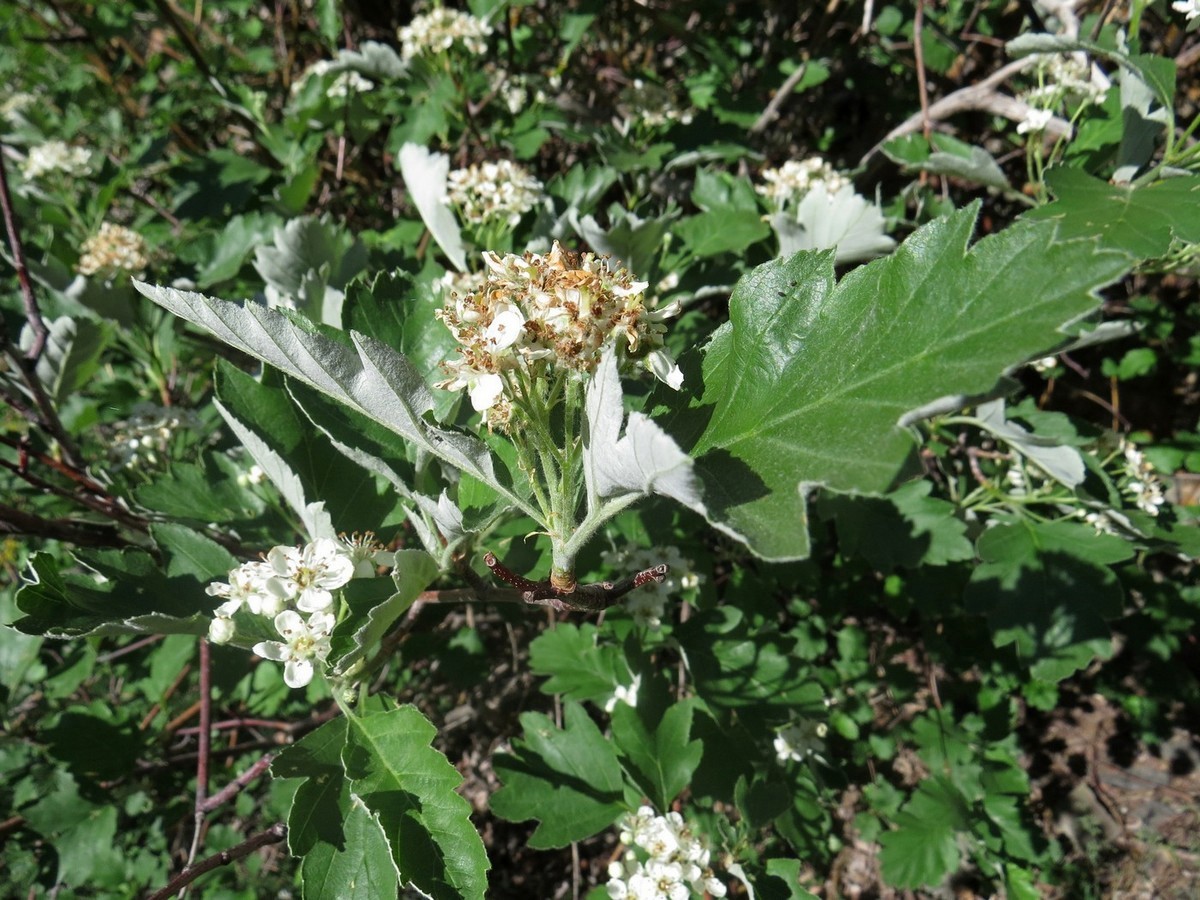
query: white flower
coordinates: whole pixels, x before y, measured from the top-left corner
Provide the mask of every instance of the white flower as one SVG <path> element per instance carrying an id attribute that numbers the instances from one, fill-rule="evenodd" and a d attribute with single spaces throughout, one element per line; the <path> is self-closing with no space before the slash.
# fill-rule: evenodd
<path id="1" fill-rule="evenodd" d="M 272 568 L 262 561 L 250 561 L 232 570 L 228 574 L 229 583 L 213 583 L 206 588 L 207 595 L 226 599 L 216 610 L 217 617 L 230 618 L 244 606 L 253 614 L 271 616 L 283 609 L 278 594 L 269 587 L 273 572 Z"/>
<path id="2" fill-rule="evenodd" d="M 331 591 L 343 586 L 354 577 L 355 565 L 335 540 L 319 539 L 298 550 L 292 547 L 275 547 L 268 553 L 267 560 L 274 572 L 274 581 L 302 612 L 313 612 L 328 609 L 333 601 Z"/>
<path id="3" fill-rule="evenodd" d="M 799 762 L 810 756 L 815 756 L 825 750 L 823 739 L 827 732 L 827 725 L 801 719 L 782 728 L 774 740 L 774 746 L 778 759 L 783 762 L 792 761 Z"/>
<path id="4" fill-rule="evenodd" d="M 217 616 L 210 624 L 208 634 L 208 639 L 215 644 L 225 644 L 232 640 L 236 632 L 236 628 L 232 620 L 228 618 Z"/>
<path id="5" fill-rule="evenodd" d="M 295 610 L 284 610 L 275 617 L 274 624 L 284 641 L 263 641 L 252 647 L 255 654 L 266 659 L 285 662 L 284 681 L 291 688 L 303 687 L 311 681 L 314 671 L 313 659 L 324 661 L 330 650 L 330 637 L 334 624 L 334 616 L 326 612 L 314 612 L 306 623 Z"/>
<path id="6" fill-rule="evenodd" d="M 342 550 L 354 565 L 354 578 L 375 577 L 377 566 L 393 566 L 395 562 L 395 554 L 386 550 L 384 546 L 376 540 L 373 532 L 356 533 L 349 536 L 341 535 L 340 540 L 343 545 Z"/>
<path id="7" fill-rule="evenodd" d="M 59 140 L 53 140 L 31 147 L 22 168 L 25 178 L 34 179 L 55 172 L 62 172 L 70 176 L 81 176 L 89 173 L 92 152 L 82 147 L 72 147 Z"/>
<path id="8" fill-rule="evenodd" d="M 612 696 L 605 702 L 604 707 L 605 712 L 612 713 L 618 703 L 624 703 L 631 707 L 636 707 L 641 681 L 641 675 L 635 675 L 630 686 L 617 685 Z"/>
<path id="9" fill-rule="evenodd" d="M 353 70 L 347 70 L 338 74 L 326 90 L 326 96 L 331 99 L 344 99 L 353 94 L 367 93 L 375 88 L 374 83 Z"/>
<path id="10" fill-rule="evenodd" d="M 1035 133 L 1043 131 L 1053 118 L 1052 110 L 1029 107 L 1026 112 L 1023 120 L 1018 124 L 1016 129 L 1018 134 Z"/>
<path id="11" fill-rule="evenodd" d="M 518 307 L 510 303 L 501 303 L 495 309 L 491 323 L 484 332 L 485 343 L 494 351 L 500 351 L 509 348 L 521 338 L 525 325 L 525 318 Z"/>
<path id="12" fill-rule="evenodd" d="M 651 352 L 646 358 L 648 366 L 657 379 L 675 390 L 679 390 L 683 382 L 683 374 L 669 350 L 663 347 Z"/>
<path id="13" fill-rule="evenodd" d="M 1184 14 L 1187 21 L 1191 21 L 1200 16 L 1200 0 L 1177 0 L 1171 4 L 1174 11 Z"/>
<path id="14" fill-rule="evenodd" d="M 627 815 L 618 822 L 621 844 L 639 847 L 645 857 L 641 859 L 631 850 L 626 852 L 620 862 L 613 862 L 608 869 L 609 880 L 606 886 L 609 896 L 615 900 L 682 900 L 707 891 L 715 897 L 724 897 L 726 889 L 709 867 L 710 850 L 693 833 L 679 813 L 673 812 L 658 817 L 651 807 L 643 806 L 636 813 Z"/>

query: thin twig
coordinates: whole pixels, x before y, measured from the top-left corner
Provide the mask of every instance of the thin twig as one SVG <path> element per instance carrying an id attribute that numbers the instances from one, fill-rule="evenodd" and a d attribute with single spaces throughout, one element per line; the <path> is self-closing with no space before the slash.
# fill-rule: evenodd
<path id="1" fill-rule="evenodd" d="M 791 94 L 806 72 L 808 67 L 808 60 L 804 60 L 797 69 L 793 71 L 774 95 L 758 118 L 749 129 L 749 133 L 754 134 L 761 132 L 778 117 L 780 107 Z"/>
<path id="2" fill-rule="evenodd" d="M 161 890 L 151 895 L 147 900 L 167 900 L 205 873 L 244 858 L 262 847 L 281 842 L 285 839 L 287 832 L 286 825 L 277 823 L 264 831 L 252 836 L 242 843 L 186 868 L 177 875 Z"/>
<path id="3" fill-rule="evenodd" d="M 210 812 L 227 802 L 239 793 L 268 770 L 276 755 L 273 751 L 266 754 L 235 779 L 215 794 L 205 800 L 200 808 L 203 813 Z"/>
<path id="4" fill-rule="evenodd" d="M 921 111 L 922 132 L 927 142 L 931 136 L 928 89 L 923 54 L 923 34 L 924 0 L 917 0 L 917 4 L 913 24 L 913 45 L 918 87 L 918 92 Z"/>
<path id="5" fill-rule="evenodd" d="M 33 342 L 26 354 L 26 359 L 35 364 L 43 352 L 48 336 L 48 332 L 36 300 L 26 264 L 23 247 L 11 199 L 4 160 L 3 144 L 0 144 L 0 204 L 2 208 L 9 246 L 21 289 L 26 318 L 34 336 Z M 0 336 L 7 342 L 9 337 L 5 334 Z"/>
<path id="6" fill-rule="evenodd" d="M 194 813 L 194 830 L 192 843 L 187 862 L 189 866 L 194 860 L 199 849 L 206 811 L 205 804 L 208 798 L 208 770 L 211 745 L 211 656 L 209 643 L 206 638 L 201 638 L 199 644 L 199 662 L 200 720 L 199 724 L 196 790 Z"/>
<path id="7" fill-rule="evenodd" d="M 1028 105 L 1012 97 L 999 93 L 995 87 L 1036 63 L 1036 57 L 1032 55 L 1008 63 L 986 78 L 973 85 L 959 89 L 931 104 L 927 109 L 918 112 L 890 131 L 864 155 L 859 164 L 862 168 L 888 141 L 923 128 L 926 122 L 941 121 L 961 112 L 972 110 L 982 110 L 1003 116 L 1013 121 L 1021 121 L 1028 109 Z M 1046 133 L 1050 138 L 1069 132 L 1069 124 L 1056 116 L 1047 126 Z"/>

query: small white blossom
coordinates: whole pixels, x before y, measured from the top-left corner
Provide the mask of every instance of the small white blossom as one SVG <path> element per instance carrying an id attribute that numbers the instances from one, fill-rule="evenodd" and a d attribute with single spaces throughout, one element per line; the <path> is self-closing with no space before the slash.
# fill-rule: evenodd
<path id="1" fill-rule="evenodd" d="M 332 606 L 332 591 L 342 587 L 354 577 L 355 565 L 337 542 L 329 539 L 319 539 L 300 549 L 289 547 L 275 547 L 268 553 L 267 560 L 274 573 L 275 583 L 281 586 L 287 597 L 300 611 L 313 612 L 325 610 Z"/>
<path id="2" fill-rule="evenodd" d="M 484 21 L 466 13 L 444 7 L 437 7 L 429 12 L 415 17 L 410 24 L 399 29 L 398 36 L 402 44 L 401 53 L 402 59 L 407 62 L 418 56 L 433 55 L 445 52 L 456 46 L 460 46 L 472 55 L 481 55 L 487 51 L 487 38 L 492 32 L 492 28 Z"/>
<path id="3" fill-rule="evenodd" d="M 232 620 L 228 618 L 218 616 L 212 620 L 209 627 L 208 638 L 213 644 L 225 644 L 232 640 L 236 632 L 236 628 Z"/>
<path id="4" fill-rule="evenodd" d="M 604 707 L 605 712 L 610 713 L 615 709 L 618 703 L 623 703 L 631 707 L 636 707 L 641 681 L 641 675 L 636 675 L 630 685 L 617 685 L 612 696 L 605 702 Z"/>
<path id="5" fill-rule="evenodd" d="M 244 607 L 254 615 L 274 616 L 284 608 L 284 592 L 271 584 L 275 571 L 262 560 L 245 563 L 228 572 L 228 583 L 216 582 L 206 588 L 207 595 L 221 598 L 225 601 L 216 609 L 216 616 L 223 618 L 231 618 Z"/>
<path id="6" fill-rule="evenodd" d="M 1016 129 L 1018 134 L 1039 133 L 1043 131 L 1053 118 L 1052 110 L 1029 107 L 1022 121 L 1018 124 Z"/>
<path id="7" fill-rule="evenodd" d="M 29 179 L 36 179 L 55 172 L 61 172 L 74 177 L 85 175 L 89 172 L 92 153 L 85 148 L 70 146 L 59 140 L 52 140 L 45 143 L 31 147 L 22 167 L 23 174 Z"/>
<path id="8" fill-rule="evenodd" d="M 395 562 L 395 554 L 386 550 L 384 546 L 375 539 L 373 532 L 355 533 L 349 536 L 341 535 L 340 540 L 344 546 L 340 549 L 350 560 L 354 567 L 354 578 L 374 577 L 378 566 L 392 566 Z"/>
<path id="9" fill-rule="evenodd" d="M 779 731 L 774 741 L 774 746 L 777 757 L 781 762 L 794 761 L 798 762 L 824 752 L 825 747 L 823 739 L 827 733 L 827 726 L 823 723 L 819 723 L 801 719 L 786 726 Z"/>
<path id="10" fill-rule="evenodd" d="M 1173 10 L 1184 15 L 1186 21 L 1191 21 L 1196 18 L 1200 17 L 1200 0 L 1176 0 L 1171 5 Z"/>
<path id="11" fill-rule="evenodd" d="M 332 614 L 325 612 L 314 612 L 306 622 L 295 610 L 280 611 L 273 623 L 284 641 L 261 641 L 252 648 L 255 654 L 266 659 L 284 662 L 284 681 L 290 688 L 298 688 L 307 685 L 312 679 L 314 672 L 314 660 L 324 661 L 330 650 L 330 637 L 335 622 Z"/>
<path id="12" fill-rule="evenodd" d="M 635 280 L 625 269 L 610 267 L 607 258 L 565 252 L 556 241 L 548 254 L 482 254 L 487 272 L 484 284 L 464 295 L 452 290 L 437 314 L 459 342 L 459 356 L 441 363 L 448 378 L 437 386 L 449 390 L 468 390 L 474 409 L 487 413 L 488 426 L 507 428 L 516 389 L 533 379 L 550 379 L 565 373 L 584 380 L 598 365 L 606 349 L 614 346 L 623 371 L 644 366 L 670 386 L 679 387 L 683 376 L 662 343 L 666 328 L 660 321 L 674 309 L 648 310 L 644 293 L 648 284 Z"/>
<path id="13" fill-rule="evenodd" d="M 103 427 L 101 433 L 107 447 L 109 459 L 114 466 L 131 471 L 144 471 L 162 469 L 171 457 L 170 449 L 177 436 L 183 432 L 200 428 L 200 420 L 195 412 L 177 407 L 166 407 L 142 401 L 132 408 L 128 418 Z"/>
<path id="14" fill-rule="evenodd" d="M 659 127 L 675 123 L 688 124 L 693 120 L 694 114 L 692 110 L 684 107 L 677 103 L 672 93 L 665 86 L 635 78 L 631 83 L 622 90 L 618 98 L 617 107 L 624 120 L 617 124 L 621 133 L 627 133 L 634 123 L 650 127 Z"/>
<path id="15" fill-rule="evenodd" d="M 353 70 L 347 70 L 338 74 L 326 90 L 326 96 L 331 99 L 344 99 L 354 94 L 366 93 L 374 89 L 374 83 Z"/>

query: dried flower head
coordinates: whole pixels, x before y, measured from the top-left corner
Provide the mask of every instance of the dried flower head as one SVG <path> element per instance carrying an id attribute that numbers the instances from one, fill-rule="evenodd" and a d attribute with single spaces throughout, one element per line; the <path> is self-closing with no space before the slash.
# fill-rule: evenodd
<path id="1" fill-rule="evenodd" d="M 114 275 L 122 272 L 138 274 L 144 271 L 150 260 L 145 241 L 138 233 L 120 225 L 106 222 L 101 225 L 99 232 L 86 240 L 76 268 L 81 275 Z"/>
<path id="2" fill-rule="evenodd" d="M 672 387 L 681 385 L 682 375 L 663 345 L 663 319 L 677 311 L 673 308 L 652 311 L 645 306 L 646 282 L 638 282 L 624 269 L 611 267 L 607 258 L 567 252 L 556 242 L 548 254 L 483 254 L 488 268 L 486 283 L 480 290 L 463 295 L 452 294 L 438 314 L 460 344 L 459 357 L 441 364 L 450 377 L 437 386 L 450 390 L 467 390 L 476 411 L 489 411 L 489 423 L 495 427 L 507 424 L 512 401 L 527 397 L 530 379 L 569 375 L 585 378 L 598 366 L 605 348 L 613 345 L 626 365 L 636 361 Z"/>
<path id="3" fill-rule="evenodd" d="M 92 153 L 85 148 L 71 146 L 59 140 L 53 140 L 30 148 L 22 167 L 23 174 L 28 179 L 36 179 L 55 172 L 62 172 L 70 176 L 82 176 L 89 172 Z"/>
<path id="4" fill-rule="evenodd" d="M 493 31 L 486 22 L 467 13 L 443 7 L 438 7 L 425 14 L 416 16 L 410 24 L 399 29 L 398 35 L 402 45 L 401 56 L 407 62 L 418 56 L 432 55 L 448 51 L 457 45 L 473 55 L 480 55 L 486 52 L 487 46 L 486 39 Z"/>
<path id="5" fill-rule="evenodd" d="M 500 220 L 514 226 L 519 222 L 522 215 L 532 209 L 541 201 L 543 185 L 521 166 L 509 160 L 477 164 L 450 172 L 447 181 L 448 199 L 459 211 L 465 223 L 484 224 Z"/>

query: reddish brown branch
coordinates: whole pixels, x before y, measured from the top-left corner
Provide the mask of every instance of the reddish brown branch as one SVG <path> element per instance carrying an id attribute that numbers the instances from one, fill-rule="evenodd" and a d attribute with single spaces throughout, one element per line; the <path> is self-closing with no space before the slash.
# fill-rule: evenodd
<path id="1" fill-rule="evenodd" d="M 521 591 L 521 598 L 525 603 L 549 606 L 560 611 L 580 611 L 595 612 L 602 611 L 633 590 L 651 582 L 661 583 L 670 569 L 665 563 L 636 573 L 632 576 L 615 583 L 609 581 L 586 584 L 576 584 L 569 590 L 559 589 L 548 580 L 532 581 L 514 573 L 498 561 L 494 554 L 489 552 L 484 557 L 485 563 L 497 577 Z"/>
<path id="2" fill-rule="evenodd" d="M 281 842 L 285 839 L 287 831 L 285 824 L 277 823 L 264 831 L 252 836 L 242 843 L 193 865 L 187 867 L 177 875 L 161 890 L 151 895 L 147 900 L 168 900 L 205 873 L 243 858 L 265 846 Z"/>

